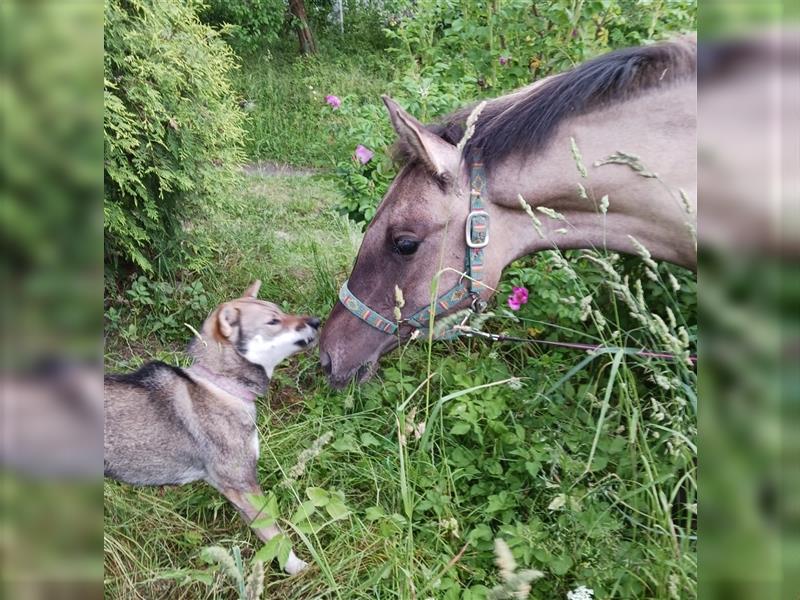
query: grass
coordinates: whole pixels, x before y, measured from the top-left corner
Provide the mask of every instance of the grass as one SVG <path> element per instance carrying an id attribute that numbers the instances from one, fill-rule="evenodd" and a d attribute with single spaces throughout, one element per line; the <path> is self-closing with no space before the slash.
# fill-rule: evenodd
<path id="1" fill-rule="evenodd" d="M 391 79 L 391 65 L 378 54 L 361 52 L 357 49 L 338 49 L 328 48 L 317 57 L 301 57 L 294 53 L 254 54 L 245 58 L 235 83 L 250 111 L 248 122 L 248 155 L 255 159 L 272 160 L 295 165 L 329 168 L 350 156 L 359 142 L 347 130 L 337 126 L 336 115 L 324 100 L 329 93 L 347 101 L 348 108 L 366 104 L 381 105 L 380 95 L 388 92 Z"/>
<path id="2" fill-rule="evenodd" d="M 656 371 L 692 388 L 691 373 L 675 365 L 651 364 L 621 353 L 601 354 L 573 373 L 583 357 L 573 352 L 463 341 L 433 344 L 429 364 L 427 343 L 410 344 L 386 358 L 377 379 L 361 387 L 333 392 L 318 371 L 315 354 L 297 356 L 278 369 L 267 397 L 258 403 L 262 454 L 258 474 L 264 490 L 275 492 L 283 519 L 288 522 L 311 486 L 343 492 L 347 515 L 335 521 L 318 508 L 315 533 L 298 531 L 284 523 L 299 554 L 314 564 L 309 572 L 289 580 L 274 562 L 266 565 L 266 598 L 483 598 L 498 579 L 492 546 L 498 536 L 508 543 L 520 568 L 540 569 L 545 576 L 532 584 L 534 598 L 561 598 L 580 584 L 594 589 L 598 598 L 686 598 L 696 596 L 694 524 L 695 483 L 694 414 L 680 387 L 664 389 L 652 382 Z M 359 229 L 337 214 L 338 189 L 322 176 L 249 177 L 240 194 L 224 200 L 191 226 L 194 239 L 215 249 L 216 267 L 202 278 L 209 305 L 239 294 L 253 277 L 263 279 L 261 295 L 294 311 L 327 315 L 361 241 Z M 204 483 L 156 490 L 105 482 L 105 578 L 108 598 L 236 598 L 235 590 L 198 557 L 205 546 L 239 547 L 246 564 L 262 546 L 222 497 Z M 164 335 L 142 323 L 132 337 L 124 328 L 145 312 L 133 300 L 117 303 L 121 318 L 108 335 L 107 365 L 111 370 L 129 368 L 151 358 L 185 362 L 181 349 L 192 333 Z M 519 314 L 528 323 L 499 318 L 487 326 L 529 335 L 538 321 L 559 321 L 562 337 L 585 326 L 559 302 L 566 284 L 547 260 L 517 263 L 508 270 L 505 286 L 535 275 L 542 303 Z M 333 439 L 290 486 L 282 483 L 303 449 L 330 430 Z M 600 270 L 583 269 L 579 285 L 594 288 Z M 405 428 L 423 422 L 427 424 L 420 440 Z M 607 317 L 620 307 L 598 298 Z M 683 316 L 691 320 L 692 304 L 685 304 Z M 682 435 L 689 443 L 669 448 Z"/>

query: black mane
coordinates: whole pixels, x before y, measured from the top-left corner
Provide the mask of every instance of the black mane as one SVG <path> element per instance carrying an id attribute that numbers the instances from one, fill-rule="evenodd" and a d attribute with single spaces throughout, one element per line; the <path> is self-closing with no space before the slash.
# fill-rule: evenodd
<path id="1" fill-rule="evenodd" d="M 673 41 L 648 46 L 623 49 L 595 58 L 551 79 L 516 98 L 505 96 L 487 103 L 477 120 L 475 132 L 465 146 L 465 157 L 467 164 L 479 153 L 488 170 L 495 163 L 515 153 L 529 153 L 545 148 L 564 119 L 587 113 L 613 103 L 623 102 L 658 86 L 664 86 L 696 76 L 696 40 L 689 36 Z M 458 110 L 427 128 L 452 144 L 458 144 L 464 133 L 466 120 L 475 105 Z M 410 158 L 409 149 L 400 146 L 396 154 L 401 158 Z"/>

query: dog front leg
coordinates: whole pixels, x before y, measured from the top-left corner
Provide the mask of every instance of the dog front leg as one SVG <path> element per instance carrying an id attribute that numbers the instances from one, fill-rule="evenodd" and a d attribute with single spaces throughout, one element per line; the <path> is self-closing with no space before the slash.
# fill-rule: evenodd
<path id="1" fill-rule="evenodd" d="M 262 493 L 260 489 L 256 488 L 248 491 L 231 489 L 221 490 L 222 492 L 238 510 L 245 520 L 251 527 L 262 541 L 266 542 L 282 532 L 275 524 L 267 527 L 252 527 L 252 523 L 259 518 L 264 517 L 248 498 L 248 494 L 259 495 Z M 308 566 L 306 562 L 300 559 L 290 550 L 289 556 L 285 565 L 285 571 L 292 575 L 299 573 Z"/>

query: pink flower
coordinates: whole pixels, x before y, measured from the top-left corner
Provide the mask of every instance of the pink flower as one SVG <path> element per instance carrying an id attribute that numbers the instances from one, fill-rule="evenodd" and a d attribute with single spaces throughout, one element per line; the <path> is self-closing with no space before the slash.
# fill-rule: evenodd
<path id="1" fill-rule="evenodd" d="M 509 297 L 507 301 L 508 305 L 512 310 L 516 311 L 520 310 L 522 304 L 526 304 L 528 300 L 528 290 L 523 287 L 514 287 L 512 293 Z"/>
<path id="2" fill-rule="evenodd" d="M 326 103 L 331 106 L 334 111 L 339 108 L 341 104 L 341 100 L 337 96 L 333 95 L 327 95 L 325 99 Z"/>
<path id="3" fill-rule="evenodd" d="M 509 62 L 510 58 L 511 57 L 505 56 L 500 56 L 499 59 L 499 64 L 502 66 L 504 66 Z"/>
<path id="4" fill-rule="evenodd" d="M 374 153 L 363 145 L 360 144 L 356 147 L 354 155 L 357 160 L 363 165 L 370 161 L 374 155 Z"/>

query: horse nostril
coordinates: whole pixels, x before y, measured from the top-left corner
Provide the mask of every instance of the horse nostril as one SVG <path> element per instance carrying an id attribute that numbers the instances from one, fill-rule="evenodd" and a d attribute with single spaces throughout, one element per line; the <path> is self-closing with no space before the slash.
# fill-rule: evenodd
<path id="1" fill-rule="evenodd" d="M 328 353 L 324 351 L 320 351 L 320 365 L 322 369 L 326 376 L 330 376 L 332 369 L 332 362 Z"/>
<path id="2" fill-rule="evenodd" d="M 370 363 L 365 363 L 360 366 L 357 370 L 354 378 L 358 383 L 362 382 L 365 377 L 368 373 L 370 369 L 371 365 Z"/>
<path id="3" fill-rule="evenodd" d="M 321 322 L 319 318 L 313 317 L 306 320 L 307 324 L 314 329 L 318 329 L 320 325 Z"/>

